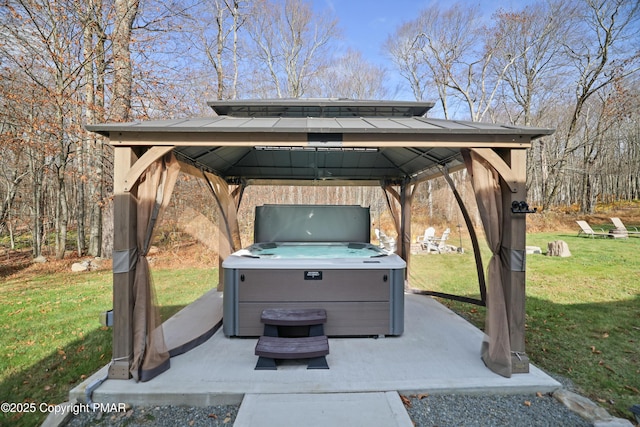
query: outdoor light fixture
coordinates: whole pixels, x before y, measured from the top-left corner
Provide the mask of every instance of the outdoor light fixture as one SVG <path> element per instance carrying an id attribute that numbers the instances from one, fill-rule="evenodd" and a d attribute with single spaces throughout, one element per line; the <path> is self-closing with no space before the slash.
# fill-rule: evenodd
<path id="1" fill-rule="evenodd" d="M 530 209 L 530 208 L 526 201 L 513 201 L 511 207 L 511 209 L 512 213 L 527 214 L 531 213 L 535 213 L 537 212 L 537 208 Z"/>

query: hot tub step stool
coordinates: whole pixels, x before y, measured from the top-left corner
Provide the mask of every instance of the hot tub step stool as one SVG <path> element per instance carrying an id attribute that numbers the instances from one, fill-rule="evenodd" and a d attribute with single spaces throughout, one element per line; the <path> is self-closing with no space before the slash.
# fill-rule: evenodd
<path id="1" fill-rule="evenodd" d="M 262 311 L 261 320 L 264 325 L 264 335 L 260 337 L 255 349 L 255 353 L 259 358 L 255 370 L 277 370 L 276 359 L 309 359 L 307 369 L 329 369 L 325 356 L 329 353 L 328 337 L 323 333 L 323 325 L 326 321 L 326 311 L 322 309 L 267 309 Z M 308 336 L 298 337 L 283 337 L 279 336 L 278 326 L 291 327 L 309 327 Z"/>
<path id="2" fill-rule="evenodd" d="M 261 336 L 256 346 L 255 353 L 259 358 L 255 368 L 257 370 L 277 370 L 276 359 L 309 359 L 307 369 L 329 369 L 325 356 L 329 353 L 328 337 L 324 336 L 291 338 Z"/>

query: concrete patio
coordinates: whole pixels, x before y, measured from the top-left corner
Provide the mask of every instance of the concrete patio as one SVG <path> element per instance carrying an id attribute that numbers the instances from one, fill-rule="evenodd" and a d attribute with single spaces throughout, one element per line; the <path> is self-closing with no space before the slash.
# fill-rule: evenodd
<path id="1" fill-rule="evenodd" d="M 305 361 L 284 361 L 276 371 L 254 371 L 257 358 L 253 353 L 257 339 L 225 337 L 220 329 L 204 343 L 188 352 L 171 358 L 171 369 L 146 383 L 137 383 L 132 380 L 106 380 L 92 392 L 91 398 L 94 402 L 127 403 L 134 405 L 180 405 L 201 406 L 240 403 L 245 395 L 291 394 L 366 393 L 397 391 L 404 394 L 421 393 L 498 393 L 505 394 L 551 392 L 562 385 L 531 364 L 528 374 L 515 374 L 510 378 L 504 378 L 487 369 L 480 358 L 480 347 L 484 333 L 430 297 L 409 294 L 405 296 L 405 333 L 399 337 L 365 338 L 330 338 L 329 370 L 307 370 Z M 218 292 L 211 292 L 176 316 L 187 320 L 188 310 L 199 310 L 207 316 L 220 316 L 222 298 Z M 86 401 L 86 387 L 105 376 L 106 366 L 70 392 L 70 400 Z M 174 340 L 174 332 L 168 331 L 168 342 Z"/>

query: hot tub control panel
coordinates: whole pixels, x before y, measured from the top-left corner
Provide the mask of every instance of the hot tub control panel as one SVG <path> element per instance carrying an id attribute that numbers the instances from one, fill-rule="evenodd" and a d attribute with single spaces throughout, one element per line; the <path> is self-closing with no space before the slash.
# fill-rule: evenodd
<path id="1" fill-rule="evenodd" d="M 304 280 L 322 280 L 322 271 L 304 271 Z"/>

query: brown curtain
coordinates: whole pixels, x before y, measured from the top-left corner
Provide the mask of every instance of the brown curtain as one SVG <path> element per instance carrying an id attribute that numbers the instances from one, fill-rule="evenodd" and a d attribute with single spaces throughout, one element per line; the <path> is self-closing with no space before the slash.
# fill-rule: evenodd
<path id="1" fill-rule="evenodd" d="M 218 291 L 224 291 L 224 283 L 222 263 L 230 254 L 242 248 L 238 222 L 237 219 L 237 205 L 229 191 L 229 187 L 225 180 L 219 176 L 202 172 L 203 176 L 209 187 L 218 206 L 224 225 L 221 229 L 218 254 L 219 256 L 219 272 Z"/>
<path id="2" fill-rule="evenodd" d="M 493 371 L 505 377 L 510 377 L 512 372 L 510 340 L 506 304 L 502 276 L 502 269 L 505 261 L 501 253 L 502 243 L 502 196 L 498 172 L 477 154 L 464 148 L 462 154 L 468 171 L 471 177 L 479 211 L 488 244 L 492 253 L 488 268 L 487 301 L 487 311 L 485 325 L 485 335 L 481 349 L 481 357 L 485 364 Z"/>
<path id="3" fill-rule="evenodd" d="M 228 246 L 227 252 L 225 256 L 242 248 L 238 223 L 237 218 L 237 206 L 232 196 L 229 192 L 229 187 L 225 180 L 219 176 L 205 173 L 204 177 L 207 182 L 218 205 L 224 224 L 224 233 Z"/>
<path id="4" fill-rule="evenodd" d="M 133 358 L 130 370 L 132 377 L 137 381 L 148 381 L 168 369 L 170 365 L 168 351 L 165 344 L 160 315 L 150 274 L 149 266 L 146 256 L 148 252 L 154 228 L 160 214 L 168 204 L 180 169 L 179 164 L 171 152 L 152 164 L 142 175 L 138 183 L 137 218 L 137 249 L 138 253 L 133 291 L 134 295 L 133 318 Z"/>

